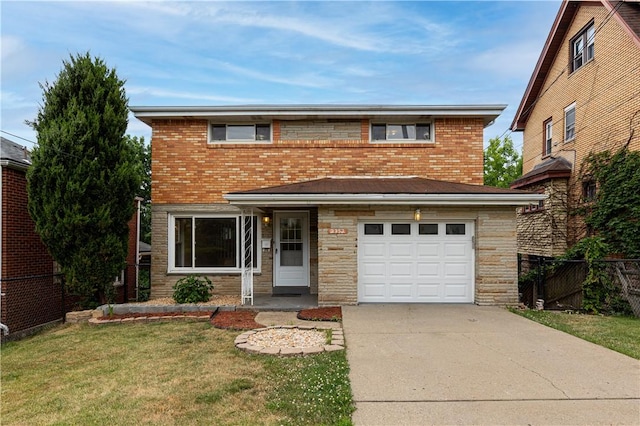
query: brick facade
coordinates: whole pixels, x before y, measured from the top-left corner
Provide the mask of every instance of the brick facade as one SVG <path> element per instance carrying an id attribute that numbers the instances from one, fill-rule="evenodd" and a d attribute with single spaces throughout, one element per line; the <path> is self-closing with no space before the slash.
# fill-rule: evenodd
<path id="1" fill-rule="evenodd" d="M 553 139 L 551 156 L 566 158 L 573 166 L 571 177 L 566 185 L 567 197 L 563 212 L 553 214 L 564 215 L 580 205 L 583 188 L 583 161 L 589 153 L 607 150 L 615 151 L 628 142 L 631 150 L 640 150 L 640 132 L 636 131 L 631 139 L 631 130 L 640 124 L 640 70 L 640 46 L 621 25 L 617 16 L 612 16 L 600 2 L 583 2 L 576 11 L 557 52 L 534 106 L 527 120 L 523 138 L 523 174 L 530 172 L 536 166 L 550 157 L 543 157 L 544 122 L 551 118 L 553 123 Z M 541 255 L 557 255 L 560 247 L 572 245 L 585 235 L 586 231 L 582 217 L 570 215 L 566 226 L 553 236 L 545 232 L 548 237 L 537 246 L 554 246 L 553 250 L 538 250 L 526 245 L 524 241 L 539 238 L 538 229 L 533 229 L 526 235 L 521 234 L 533 216 L 524 214 L 520 219 L 519 249 L 523 253 Z M 569 65 L 571 39 L 583 30 L 592 21 L 596 30 L 594 59 L 572 72 Z M 576 107 L 575 140 L 564 142 L 564 109 L 573 103 Z M 565 244 L 550 241 L 550 239 L 566 238 Z"/>
<path id="2" fill-rule="evenodd" d="M 35 226 L 28 212 L 27 206 L 26 175 L 24 170 L 5 167 L 1 167 L 2 175 L 2 291 L 1 322 L 9 327 L 10 334 L 21 332 L 43 324 L 62 320 L 64 313 L 62 303 L 62 285 L 53 277 L 54 271 L 53 260 L 35 230 Z"/>
<path id="3" fill-rule="evenodd" d="M 284 139 L 282 135 L 295 136 L 303 125 L 315 123 L 277 121 L 273 123 L 273 142 L 249 144 L 207 143 L 208 122 L 204 120 L 154 120 L 152 135 L 152 199 L 154 204 L 208 203 L 225 203 L 223 195 L 229 192 L 279 185 L 330 176 L 384 176 L 413 175 L 434 179 L 473 184 L 483 184 L 483 120 L 471 118 L 448 118 L 434 120 L 435 143 L 370 143 L 368 136 L 368 122 L 340 123 L 345 128 L 354 128 L 359 123 L 362 137 L 357 139 L 337 139 L 345 134 L 323 123 L 313 139 Z"/>

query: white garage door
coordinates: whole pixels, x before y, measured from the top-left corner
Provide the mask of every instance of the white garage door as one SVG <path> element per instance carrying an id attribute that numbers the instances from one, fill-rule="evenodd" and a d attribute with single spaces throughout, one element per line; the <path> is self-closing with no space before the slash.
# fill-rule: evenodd
<path id="1" fill-rule="evenodd" d="M 441 303 L 473 303 L 473 241 L 474 229 L 473 222 L 456 221 L 434 222 L 371 221 L 359 224 L 358 249 L 358 301 L 364 302 Z"/>

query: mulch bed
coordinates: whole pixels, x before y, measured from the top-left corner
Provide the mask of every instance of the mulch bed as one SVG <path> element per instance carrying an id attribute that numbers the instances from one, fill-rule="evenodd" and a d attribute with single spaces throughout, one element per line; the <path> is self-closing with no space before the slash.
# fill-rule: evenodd
<path id="1" fill-rule="evenodd" d="M 257 312 L 251 311 L 220 311 L 212 317 L 211 323 L 214 327 L 223 329 L 238 330 L 248 330 L 265 327 L 265 326 L 256 322 L 255 319 Z"/>
<path id="2" fill-rule="evenodd" d="M 191 312 L 169 312 L 147 313 L 135 313 L 117 314 L 113 314 L 104 316 L 97 318 L 100 320 L 110 320 L 132 318 L 146 317 L 159 316 L 165 317 L 176 316 L 194 316 L 192 317 L 206 316 L 204 315 L 211 316 L 213 313 L 213 311 L 195 311 Z"/>
<path id="3" fill-rule="evenodd" d="M 334 321 L 338 322 L 342 320 L 342 316 L 341 307 L 317 307 L 319 308 L 314 308 L 302 310 L 297 314 L 297 318 L 302 320 L 317 321 Z"/>

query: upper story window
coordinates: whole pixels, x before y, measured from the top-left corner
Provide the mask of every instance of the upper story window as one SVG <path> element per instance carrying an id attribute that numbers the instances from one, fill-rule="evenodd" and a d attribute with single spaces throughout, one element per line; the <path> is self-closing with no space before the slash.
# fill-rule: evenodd
<path id="1" fill-rule="evenodd" d="M 594 23 L 592 22 L 573 38 L 571 40 L 571 72 L 575 71 L 594 58 L 595 49 L 594 48 L 595 30 Z"/>
<path id="2" fill-rule="evenodd" d="M 371 125 L 371 141 L 416 141 L 418 142 L 432 141 L 432 128 L 431 123 L 401 124 L 380 124 L 376 123 Z"/>
<path id="3" fill-rule="evenodd" d="M 270 124 L 212 124 L 210 130 L 210 142 L 267 142 L 271 141 L 271 128 Z"/>
<path id="4" fill-rule="evenodd" d="M 564 112 L 564 116 L 565 126 L 564 125 L 565 133 L 564 137 L 565 142 L 572 141 L 575 137 L 575 130 L 576 108 L 575 103 L 574 103 L 565 108 Z"/>
<path id="5" fill-rule="evenodd" d="M 597 188 L 596 183 L 594 180 L 589 179 L 582 182 L 582 190 L 583 202 L 590 202 L 596 199 L 596 192 Z"/>
<path id="6" fill-rule="evenodd" d="M 543 137 L 543 150 L 542 155 L 547 156 L 551 155 L 552 149 L 552 133 L 553 127 L 552 118 L 550 118 L 544 122 Z"/>

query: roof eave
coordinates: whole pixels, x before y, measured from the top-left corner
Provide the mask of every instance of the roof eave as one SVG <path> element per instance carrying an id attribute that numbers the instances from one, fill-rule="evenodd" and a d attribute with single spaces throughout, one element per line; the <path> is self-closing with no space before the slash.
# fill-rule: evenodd
<path id="1" fill-rule="evenodd" d="M 31 165 L 31 163 L 21 163 L 21 162 L 10 159 L 0 159 L 0 167 L 6 167 L 22 171 L 26 171 Z"/>
<path id="2" fill-rule="evenodd" d="M 524 194 L 246 194 L 230 193 L 223 196 L 233 205 L 246 206 L 321 205 L 433 205 L 448 206 L 476 205 L 489 206 L 514 206 L 525 205 L 546 199 L 547 195 L 534 193 Z"/>
<path id="3" fill-rule="evenodd" d="M 571 21 L 576 11 L 579 6 L 579 2 L 565 1 L 564 0 L 561 5 L 542 50 L 513 120 L 511 127 L 511 131 L 523 131 L 525 127 L 533 105 L 537 97 L 546 78 L 546 74 L 551 66 L 557 53 L 557 48 L 552 51 L 551 47 L 555 45 L 558 41 L 563 39 L 568 29 L 567 21 Z"/>
<path id="4" fill-rule="evenodd" d="M 151 125 L 153 119 L 187 119 L 191 118 L 202 119 L 246 118 L 261 117 L 272 119 L 321 118 L 366 118 L 404 116 L 402 117 L 422 116 L 445 117 L 459 116 L 468 117 L 480 117 L 484 119 L 485 126 L 489 125 L 503 112 L 507 105 L 503 104 L 486 104 L 484 105 L 435 105 L 431 106 L 419 105 L 305 105 L 289 105 L 225 106 L 201 106 L 179 107 L 145 106 L 135 106 L 130 108 L 135 117 L 147 124 Z"/>

